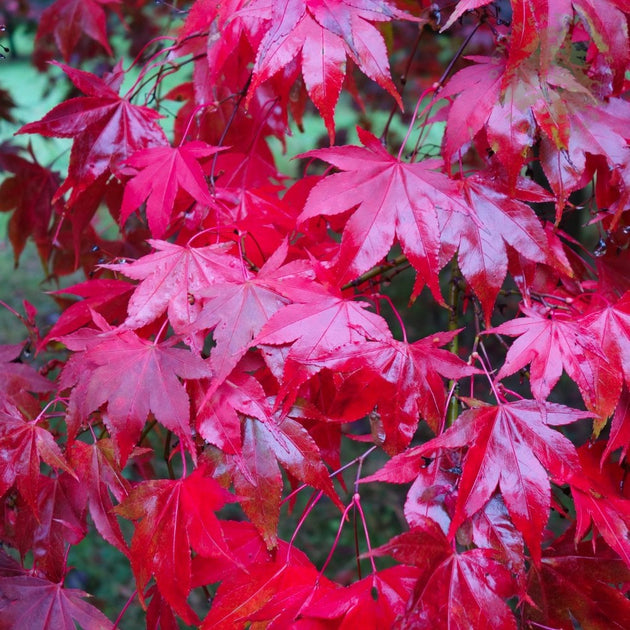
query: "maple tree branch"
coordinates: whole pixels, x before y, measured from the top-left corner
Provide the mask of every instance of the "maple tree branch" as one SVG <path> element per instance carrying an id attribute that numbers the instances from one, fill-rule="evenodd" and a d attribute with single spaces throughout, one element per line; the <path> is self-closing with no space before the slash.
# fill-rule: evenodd
<path id="1" fill-rule="evenodd" d="M 371 279 L 376 277 L 387 271 L 394 269 L 400 265 L 408 263 L 407 255 L 401 254 L 392 260 L 377 266 L 366 272 L 354 280 L 344 284 L 341 288 L 342 291 L 355 287 L 357 287 Z"/>
<path id="2" fill-rule="evenodd" d="M 236 101 L 232 112 L 220 136 L 217 146 L 221 147 L 236 117 L 236 115 L 241 104 L 246 95 L 252 80 L 253 72 L 250 73 L 244 86 L 237 94 L 231 96 L 236 96 Z M 213 157 L 209 179 L 211 189 L 214 190 L 215 186 L 215 170 L 218 157 L 218 153 L 214 153 Z"/>
<path id="3" fill-rule="evenodd" d="M 401 97 L 407 83 L 407 79 L 411 68 L 411 66 L 424 32 L 424 26 L 419 31 L 408 58 L 407 64 L 400 78 L 401 88 L 400 93 Z M 382 142 L 386 142 L 386 140 L 389 129 L 394 117 L 399 109 L 397 103 L 394 103 L 390 111 L 389 117 L 379 138 Z"/>

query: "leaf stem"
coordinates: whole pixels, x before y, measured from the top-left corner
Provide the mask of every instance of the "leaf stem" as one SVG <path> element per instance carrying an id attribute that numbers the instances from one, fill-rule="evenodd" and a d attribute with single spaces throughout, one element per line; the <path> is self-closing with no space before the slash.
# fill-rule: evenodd
<path id="1" fill-rule="evenodd" d="M 137 589 L 135 589 L 123 607 L 121 611 L 115 621 L 112 627 L 112 630 L 116 630 L 122 618 L 133 601 L 137 595 Z"/>
<path id="2" fill-rule="evenodd" d="M 459 304 L 461 291 L 459 282 L 460 272 L 456 255 L 451 262 L 451 279 L 449 285 L 449 290 L 448 305 L 450 309 L 448 324 L 448 331 L 454 331 L 460 329 L 459 314 Z M 449 382 L 449 391 L 452 392 L 449 402 L 446 420 L 446 428 L 451 427 L 459 414 L 459 404 L 457 395 L 459 386 L 457 380 L 451 379 Z M 458 357 L 459 351 L 459 344 L 458 335 L 455 335 L 449 344 L 449 351 Z"/>

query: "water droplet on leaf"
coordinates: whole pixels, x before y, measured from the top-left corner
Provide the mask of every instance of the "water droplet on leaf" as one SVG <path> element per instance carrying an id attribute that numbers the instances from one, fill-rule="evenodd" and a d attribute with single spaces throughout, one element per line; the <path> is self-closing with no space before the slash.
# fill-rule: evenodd
<path id="1" fill-rule="evenodd" d="M 597 246 L 593 252 L 594 256 L 598 257 L 602 257 L 606 254 L 607 248 L 606 241 L 602 239 L 600 239 Z"/>

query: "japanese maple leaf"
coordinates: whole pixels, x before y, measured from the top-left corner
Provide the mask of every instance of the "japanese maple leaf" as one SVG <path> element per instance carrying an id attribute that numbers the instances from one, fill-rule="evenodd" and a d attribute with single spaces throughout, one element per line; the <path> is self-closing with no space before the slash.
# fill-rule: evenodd
<path id="1" fill-rule="evenodd" d="M 108 5 L 121 5 L 121 0 L 57 0 L 44 10 L 40 19 L 36 36 L 36 42 L 45 36 L 52 35 L 57 46 L 61 52 L 65 61 L 69 62 L 72 54 L 81 36 L 86 35 L 98 43 L 112 56 L 112 51 L 107 38 L 106 25 L 107 16 L 105 10 Z"/>
<path id="2" fill-rule="evenodd" d="M 27 392 L 38 393 L 43 393 L 51 391 L 53 384 L 47 379 L 42 376 L 29 364 L 18 361 L 24 349 L 24 344 L 13 344 L 11 345 L 0 345 L 0 407 L 5 403 L 20 408 L 28 406 L 31 400 Z"/>
<path id="3" fill-rule="evenodd" d="M 219 585 L 210 611 L 201 625 L 201 630 L 231 630 L 245 625 L 246 621 L 254 621 L 253 627 L 257 626 L 256 621 L 265 622 L 265 626 L 281 628 L 288 628 L 293 626 L 304 604 L 308 602 L 314 592 L 324 591 L 333 588 L 333 584 L 318 571 L 302 554 L 290 555 L 285 559 L 285 554 L 278 553 L 278 558 L 274 561 L 268 561 L 250 565 L 246 570 L 240 571 L 224 581 Z"/>
<path id="4" fill-rule="evenodd" d="M 101 265 L 105 268 L 120 272 L 130 278 L 141 281 L 134 291 L 128 306 L 128 316 L 125 322 L 126 326 L 133 329 L 142 327 L 158 318 L 166 312 L 175 332 L 180 333 L 196 318 L 201 309 L 201 304 L 195 297 L 201 289 L 228 278 L 236 281 L 242 277 L 242 264 L 240 260 L 226 252 L 227 245 L 213 245 L 201 247 L 182 246 L 165 241 L 149 239 L 148 243 L 157 251 L 142 257 L 131 263 L 122 263 Z"/>
<path id="5" fill-rule="evenodd" d="M 455 9 L 441 30 L 443 31 L 447 29 L 459 18 L 466 12 L 489 4 L 493 0 L 459 0 L 456 4 Z"/>
<path id="6" fill-rule="evenodd" d="M 629 135 L 624 126 L 630 115 L 630 106 L 625 100 L 618 98 L 611 98 L 604 102 L 596 101 L 591 94 L 578 91 L 574 93 L 568 90 L 559 94 L 566 112 L 567 126 L 565 133 L 567 138 L 566 148 L 559 145 L 557 138 L 545 136 L 541 138 L 540 155 L 540 162 L 551 187 L 559 200 L 565 201 L 571 192 L 580 186 L 582 176 L 588 165 L 588 156 L 602 156 L 608 167 L 616 172 L 627 187 L 630 179 L 627 166 L 629 157 L 628 142 Z"/>
<path id="7" fill-rule="evenodd" d="M 72 188 L 74 197 L 87 188 L 101 175 L 108 171 L 119 173 L 125 163 L 136 151 L 149 147 L 167 144 L 164 132 L 154 121 L 161 116 L 150 108 L 134 105 L 125 97 L 120 97 L 117 93 L 122 77 L 122 72 L 115 73 L 106 80 L 84 71 L 58 64 L 77 88 L 87 96 L 70 99 L 56 106 L 40 120 L 23 126 L 15 133 L 35 133 L 48 137 L 73 138 L 68 174 L 67 178 L 57 193 L 59 195 Z"/>
<path id="8" fill-rule="evenodd" d="M 546 236 L 539 219 L 530 207 L 514 198 L 506 186 L 493 183 L 479 174 L 461 180 L 464 192 L 474 210 L 477 221 L 473 221 L 470 216 L 457 212 L 443 217 L 441 237 L 445 256 L 449 258 L 455 248 L 458 253 L 458 266 L 481 302 L 487 323 L 489 323 L 496 298 L 506 276 L 508 268 L 508 245 L 529 260 L 542 263 L 551 259 Z"/>
<path id="9" fill-rule="evenodd" d="M 518 371 L 531 363 L 530 372 L 531 390 L 537 400 L 545 400 L 560 378 L 563 368 L 577 384 L 588 407 L 597 411 L 598 402 L 595 398 L 595 372 L 593 365 L 597 362 L 605 363 L 607 359 L 597 345 L 595 338 L 577 320 L 553 313 L 548 318 L 532 308 L 522 306 L 521 309 L 525 316 L 508 321 L 493 329 L 493 333 L 518 337 L 510 346 L 504 363 L 495 378 L 500 380 Z M 598 371 L 600 377 L 606 377 L 611 371 Z"/>
<path id="10" fill-rule="evenodd" d="M 192 384 L 195 423 L 197 430 L 207 443 L 213 444 L 227 454 L 236 454 L 241 452 L 241 420 L 244 415 L 255 418 L 263 422 L 272 421 L 272 410 L 262 386 L 253 376 L 236 369 L 229 377 L 217 386 L 201 381 Z"/>
<path id="11" fill-rule="evenodd" d="M 11 545 L 17 549 L 23 558 L 29 551 L 34 559 L 33 568 L 42 571 L 51 581 L 61 581 L 67 570 L 66 565 L 68 545 L 77 545 L 87 534 L 87 489 L 84 483 L 63 472 L 53 479 L 41 474 L 38 483 L 37 510 L 33 511 L 28 504 L 19 497 L 15 506 L 15 515 L 11 522 L 14 534 L 10 540 Z"/>
<path id="12" fill-rule="evenodd" d="M 15 264 L 17 264 L 29 236 L 38 244 L 48 239 L 48 232 L 53 212 L 61 212 L 61 203 L 52 201 L 59 184 L 59 176 L 34 160 L 28 160 L 16 155 L 3 156 L 3 169 L 14 175 L 5 179 L 0 186 L 0 212 L 12 211 L 7 228 L 9 238 L 13 247 Z"/>
<path id="13" fill-rule="evenodd" d="M 214 513 L 234 498 L 209 476 L 204 467 L 198 467 L 188 477 L 177 480 L 154 480 L 139 482 L 123 502 L 115 508 L 117 514 L 136 522 L 130 550 L 132 565 L 140 597 L 153 574 L 161 593 L 187 624 L 198 624 L 198 618 L 186 601 L 191 589 L 191 562 L 190 549 L 206 557 L 231 557 L 222 534 L 221 524 Z"/>
<path id="14" fill-rule="evenodd" d="M 76 477 L 52 434 L 45 428 L 38 425 L 38 419 L 29 421 L 15 407 L 5 404 L 0 410 L 0 460 L 3 464 L 0 468 L 0 496 L 4 495 L 10 487 L 14 484 L 33 512 L 37 514 L 38 487 L 40 472 L 40 460 L 52 467 L 66 472 Z"/>
<path id="15" fill-rule="evenodd" d="M 212 350 L 210 359 L 216 386 L 228 376 L 251 345 L 253 340 L 263 327 L 278 310 L 290 302 L 286 296 L 292 294 L 291 287 L 295 284 L 298 291 L 302 285 L 309 285 L 304 280 L 313 276 L 312 269 L 305 261 L 297 260 L 281 265 L 288 252 L 286 241 L 266 262 L 256 274 L 243 273 L 241 278 L 235 278 L 217 282 L 201 290 L 196 294 L 203 302 L 200 313 L 192 325 L 193 330 L 212 330 L 216 345 Z"/>
<path id="16" fill-rule="evenodd" d="M 76 630 L 77 626 L 86 630 L 113 630 L 113 623 L 100 611 L 84 599 L 89 595 L 81 590 L 64 588 L 62 582 L 55 582 L 39 576 L 24 573 L 10 576 L 0 576 L 0 627 L 4 629 L 17 628 L 54 628 L 60 630 Z"/>
<path id="17" fill-rule="evenodd" d="M 514 594 L 514 582 L 508 570 L 499 560 L 493 549 L 474 549 L 458 554 L 437 523 L 425 517 L 414 527 L 375 550 L 374 555 L 390 555 L 400 562 L 418 567 L 420 575 L 405 614 L 394 627 L 399 628 L 423 627 L 462 628 L 497 627 L 516 630 L 516 621 L 504 600 Z"/>
<path id="18" fill-rule="evenodd" d="M 158 588 L 154 584 L 147 592 L 145 597 L 150 599 L 146 612 L 146 626 L 147 630 L 179 630 L 179 624 L 172 608 L 161 594 Z"/>
<path id="19" fill-rule="evenodd" d="M 154 238 L 162 238 L 166 232 L 175 204 L 177 192 L 183 189 L 195 202 L 212 207 L 215 203 L 209 192 L 199 160 L 217 153 L 221 148 L 212 146 L 200 141 L 192 141 L 176 147 L 167 146 L 149 147 L 136 152 L 127 160 L 126 165 L 140 171 L 126 183 L 120 211 L 119 223 L 122 226 L 133 211 L 146 201 L 146 215 L 151 233 Z"/>
<path id="20" fill-rule="evenodd" d="M 576 527 L 575 536 L 576 542 L 585 536 L 592 522 L 594 528 L 626 564 L 630 568 L 630 500 L 626 499 L 618 489 L 623 486 L 625 475 L 621 467 L 605 459 L 601 461 L 605 443 L 599 442 L 594 445 L 589 444 L 581 447 L 578 452 L 583 473 L 571 480 L 571 489 L 576 511 Z"/>
<path id="21" fill-rule="evenodd" d="M 527 588 L 528 597 L 522 610 L 523 621 L 531 627 L 547 626 L 564 630 L 573 630 L 578 623 L 580 628 L 592 628 L 598 630 L 623 630 L 630 626 L 630 602 L 625 594 L 614 586 L 620 583 L 627 583 L 630 579 L 630 570 L 612 551 L 600 548 L 595 551 L 590 540 L 576 545 L 570 531 L 544 551 L 540 566 L 530 565 Z"/>
<path id="22" fill-rule="evenodd" d="M 547 522 L 550 506 L 550 476 L 558 483 L 564 483 L 581 469 L 574 445 L 565 436 L 549 427 L 556 425 L 562 426 L 591 415 L 562 405 L 528 400 L 522 400 L 494 406 L 482 406 L 465 411 L 446 432 L 422 445 L 394 457 L 379 473 L 380 478 L 389 471 L 416 466 L 427 456 L 441 449 L 468 448 L 463 462 L 455 512 L 449 531 L 453 535 L 463 522 L 484 507 L 498 487 L 514 524 L 522 534 L 534 559 L 539 561 L 542 530 Z"/>
<path id="23" fill-rule="evenodd" d="M 566 18 L 574 14 L 585 27 L 599 51 L 603 55 L 613 74 L 614 89 L 620 89 L 628 60 L 628 34 L 626 29 L 620 29 L 618 25 L 627 19 L 625 13 L 630 12 L 630 4 L 625 0 L 553 0 L 536 0 L 531 6 L 532 19 L 529 24 L 531 30 L 536 32 L 541 44 L 542 62 L 546 66 L 552 63 L 556 54 L 564 43 L 568 32 L 573 27 L 574 21 Z"/>
<path id="24" fill-rule="evenodd" d="M 582 318 L 580 323 L 595 342 L 605 356 L 605 360 L 596 362 L 596 370 L 603 375 L 595 381 L 596 397 L 603 411 L 602 416 L 608 417 L 614 409 L 620 394 L 623 380 L 630 388 L 630 292 L 626 292 L 616 303 L 609 305 L 602 309 L 591 313 Z"/>
<path id="25" fill-rule="evenodd" d="M 94 278 L 50 293 L 57 296 L 66 295 L 72 295 L 83 298 L 66 307 L 44 339 L 40 343 L 39 348 L 43 349 L 52 340 L 73 332 L 92 321 L 92 312 L 95 311 L 100 314 L 108 321 L 114 323 L 122 323 L 126 315 L 126 308 L 130 294 L 134 288 L 130 283 L 120 280 L 105 278 Z"/>
<path id="26" fill-rule="evenodd" d="M 487 548 L 495 550 L 502 563 L 506 565 L 521 584 L 523 583 L 525 566 L 525 559 L 523 537 L 513 524 L 508 511 L 501 496 L 497 494 L 487 503 L 483 510 L 479 511 L 471 518 L 470 539 L 478 548 Z"/>
<path id="27" fill-rule="evenodd" d="M 285 407 L 293 403 L 297 394 L 297 386 L 322 369 L 316 361 L 343 346 L 367 339 L 391 339 L 391 333 L 383 318 L 366 310 L 367 302 L 349 300 L 330 294 L 313 281 L 310 295 L 305 291 L 300 302 L 310 297 L 308 303 L 296 303 L 285 306 L 274 314 L 254 340 L 252 345 L 262 345 L 266 360 L 275 376 L 283 383 L 282 396 L 287 396 Z M 284 357 L 283 347 L 290 345 L 288 352 Z M 278 352 L 282 353 L 278 362 Z M 275 346 L 281 346 L 276 352 Z"/>
<path id="28" fill-rule="evenodd" d="M 629 106 L 623 99 L 611 98 L 604 102 L 597 98 L 582 81 L 568 69 L 557 64 L 541 69 L 536 56 L 529 55 L 514 68 L 509 67 L 510 58 L 470 57 L 476 63 L 457 72 L 439 95 L 445 99 L 460 94 L 453 101 L 449 111 L 445 135 L 444 154 L 449 165 L 459 149 L 483 130 L 490 146 L 508 172 L 509 182 L 514 183 L 535 141 L 540 138 L 540 161 L 557 200 L 556 221 L 560 219 L 564 204 L 571 192 L 577 188 L 587 165 L 587 154 L 603 156 L 609 166 L 617 171 L 625 181 L 628 161 L 627 138 L 622 121 L 628 120 Z"/>
<path id="29" fill-rule="evenodd" d="M 387 51 L 382 35 L 370 22 L 376 21 L 383 22 L 406 16 L 388 2 L 333 0 L 322 2 L 315 0 L 284 0 L 272 4 L 271 17 L 267 31 L 258 48 L 249 95 L 262 83 L 295 59 L 301 51 L 301 65 L 304 81 L 309 95 L 324 119 L 332 142 L 334 138 L 334 111 L 346 72 L 346 55 L 350 57 L 363 72 L 389 92 L 402 107 L 401 100 L 390 78 Z"/>
<path id="30" fill-rule="evenodd" d="M 405 613 L 406 605 L 412 594 L 419 572 L 416 567 L 398 565 L 374 573 L 343 589 L 331 589 L 316 593 L 314 600 L 301 610 L 302 617 L 333 620 L 341 624 L 339 628 L 357 628 L 378 630 L 393 627 L 395 621 Z"/>
<path id="31" fill-rule="evenodd" d="M 337 147 L 312 151 L 304 156 L 321 158 L 343 171 L 329 176 L 315 186 L 298 221 L 303 221 L 319 215 L 335 215 L 356 207 L 343 232 L 338 264 L 340 284 L 351 280 L 382 260 L 386 256 L 397 237 L 406 255 L 418 274 L 413 295 L 417 295 L 426 282 L 438 301 L 442 302 L 438 281 L 440 238 L 439 215 L 455 212 L 469 214 L 470 210 L 459 193 L 458 185 L 436 170 L 439 162 L 432 160 L 416 163 L 405 163 L 389 154 L 376 137 L 366 131 L 358 129 L 360 139 L 365 148 L 349 146 Z"/>
<path id="32" fill-rule="evenodd" d="M 73 443 L 70 452 L 70 458 L 72 465 L 78 476 L 87 487 L 88 503 L 89 512 L 98 531 L 105 540 L 125 554 L 129 553 L 128 548 L 113 510 L 112 495 L 118 503 L 127 496 L 131 488 L 129 481 L 122 474 L 121 469 L 115 461 L 114 450 L 114 445 L 111 439 L 103 438 L 90 445 L 78 440 Z"/>
<path id="33" fill-rule="evenodd" d="M 264 423 L 247 417 L 243 421 L 241 453 L 228 457 L 228 462 L 232 473 L 235 491 L 240 498 L 241 507 L 256 526 L 270 549 L 277 544 L 277 527 L 279 519 L 280 503 L 283 482 L 279 464 L 295 478 L 325 493 L 341 508 L 341 504 L 332 484 L 328 471 L 322 460 L 319 448 L 306 429 L 298 422 L 285 416 L 281 421 L 273 420 Z"/>
<path id="34" fill-rule="evenodd" d="M 74 353 L 65 365 L 60 378 L 60 389 L 71 388 L 67 420 L 71 437 L 75 436 L 79 426 L 95 410 L 107 403 L 107 409 L 103 419 L 115 442 L 123 464 L 138 439 L 150 411 L 160 423 L 179 437 L 192 453 L 196 452 L 191 439 L 189 398 L 180 379 L 198 379 L 210 376 L 210 368 L 202 359 L 187 350 L 172 348 L 173 340 L 159 343 L 146 340 L 128 330 L 104 330 L 85 329 L 59 339 Z"/>
<path id="35" fill-rule="evenodd" d="M 607 457 L 616 449 L 621 448 L 620 460 L 627 459 L 628 451 L 630 447 L 630 392 L 624 387 L 621 393 L 618 404 L 611 422 L 609 436 L 603 456 Z"/>
<path id="36" fill-rule="evenodd" d="M 473 374 L 476 370 L 467 365 L 453 354 L 438 347 L 449 343 L 458 332 L 436 334 L 411 344 L 389 338 L 371 341 L 361 341 L 339 347 L 320 359 L 315 364 L 344 372 L 362 371 L 363 378 L 370 381 L 370 386 L 365 394 L 377 404 L 379 416 L 383 424 L 385 449 L 391 453 L 398 453 L 408 446 L 417 428 L 421 416 L 436 433 L 445 413 L 446 399 L 442 377 L 457 379 Z M 390 387 L 379 387 L 379 381 L 385 381 Z"/>
<path id="37" fill-rule="evenodd" d="M 427 517 L 439 524 L 443 531 L 447 534 L 456 506 L 457 490 L 462 460 L 461 454 L 453 451 L 442 450 L 432 457 L 428 457 L 420 462 L 409 460 L 401 463 L 401 475 L 393 475 L 390 467 L 386 471 L 382 468 L 373 475 L 362 480 L 362 482 L 377 480 L 399 483 L 413 481 L 405 499 L 404 510 L 405 517 L 410 527 L 423 523 L 422 519 Z"/>

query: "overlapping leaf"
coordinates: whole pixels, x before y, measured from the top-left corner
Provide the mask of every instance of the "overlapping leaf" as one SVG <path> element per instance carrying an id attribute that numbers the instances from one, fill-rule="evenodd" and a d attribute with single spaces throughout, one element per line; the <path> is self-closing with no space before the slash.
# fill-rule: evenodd
<path id="1" fill-rule="evenodd" d="M 444 254 L 449 257 L 454 247 L 457 251 L 459 267 L 481 302 L 486 319 L 489 323 L 497 295 L 506 277 L 508 266 L 508 245 L 530 260 L 536 262 L 552 262 L 545 233 L 538 218 L 531 208 L 508 194 L 507 188 L 490 182 L 479 174 L 466 178 L 462 182 L 466 196 L 475 212 L 476 222 L 469 216 L 456 212 L 446 216 L 441 215 L 441 237 Z M 538 197 L 542 202 L 545 196 L 540 190 Z"/>
<path id="2" fill-rule="evenodd" d="M 123 77 L 120 71 L 104 79 L 90 73 L 59 64 L 78 89 L 82 91 L 86 96 L 71 99 L 56 106 L 39 121 L 26 124 L 16 133 L 34 133 L 49 137 L 73 138 L 68 176 L 58 193 L 74 188 L 73 195 L 77 195 L 108 170 L 117 173 L 134 152 L 145 148 L 167 144 L 164 134 L 155 121 L 161 116 L 152 109 L 132 104 L 127 98 L 119 96 L 117 92 Z"/>
<path id="3" fill-rule="evenodd" d="M 332 370 L 351 373 L 360 381 L 370 383 L 365 392 L 360 394 L 377 406 L 384 433 L 384 447 L 391 453 L 398 453 L 408 446 L 417 428 L 419 419 L 423 418 L 436 433 L 443 418 L 446 405 L 446 395 L 442 377 L 457 379 L 473 374 L 476 370 L 467 365 L 451 353 L 439 348 L 452 340 L 457 333 L 438 333 L 411 344 L 388 338 L 370 341 L 360 341 L 334 349 L 327 355 L 312 362 L 317 367 L 326 367 Z"/>
<path id="4" fill-rule="evenodd" d="M 229 279 L 237 282 L 242 276 L 242 263 L 235 257 L 228 254 L 224 245 L 199 247 L 183 246 L 159 240 L 148 240 L 157 251 L 128 264 L 117 263 L 102 266 L 105 268 L 123 273 L 127 277 L 141 281 L 130 299 L 128 309 L 128 317 L 125 323 L 129 328 L 139 328 L 153 321 L 166 312 L 170 322 L 176 332 L 183 332 L 186 328 L 197 316 L 201 309 L 201 304 L 195 297 L 201 289 L 206 288 L 215 283 Z"/>
<path id="5" fill-rule="evenodd" d="M 542 623 L 563 630 L 574 630 L 576 622 L 582 627 L 589 627 L 595 630 L 622 630 L 630 624 L 630 603 L 627 597 L 614 586 L 620 583 L 627 583 L 630 578 L 630 571 L 618 557 L 599 548 L 595 554 L 591 541 L 585 541 L 576 546 L 569 533 L 544 552 L 540 567 L 530 566 L 527 591 L 531 600 L 525 605 L 523 617 L 533 627 Z"/>
<path id="6" fill-rule="evenodd" d="M 132 566 L 141 596 L 151 576 L 155 576 L 158 588 L 166 600 L 188 624 L 198 623 L 198 618 L 186 601 L 191 588 L 191 562 L 190 549 L 206 557 L 232 557 L 223 537 L 221 525 L 215 514 L 232 497 L 213 479 L 208 477 L 204 468 L 200 467 L 185 479 L 144 481 L 137 485 L 123 502 L 116 508 L 116 512 L 126 518 L 137 522 L 130 548 Z"/>
<path id="7" fill-rule="evenodd" d="M 146 215 L 152 236 L 158 239 L 163 237 L 168 227 L 175 204 L 177 194 L 179 190 L 185 191 L 193 201 L 206 206 L 213 206 L 215 202 L 209 192 L 199 160 L 214 154 L 221 149 L 199 141 L 192 141 L 177 147 L 163 146 L 145 148 L 133 154 L 126 162 L 127 166 L 132 167 L 138 171 L 126 184 L 120 212 L 119 220 L 122 226 L 133 211 L 146 201 Z"/>
<path id="8" fill-rule="evenodd" d="M 0 468 L 0 496 L 4 495 L 12 485 L 16 484 L 18 490 L 33 512 L 37 513 L 38 493 L 38 486 L 40 474 L 40 460 L 59 470 L 63 470 L 76 477 L 69 465 L 54 437 L 46 428 L 38 425 L 37 420 L 29 421 L 14 407 L 6 405 L 0 408 L 0 460 L 2 464 Z"/>
<path id="9" fill-rule="evenodd" d="M 76 630 L 76 624 L 87 630 L 113 630 L 113 624 L 102 612 L 84 599 L 89 595 L 81 590 L 64 588 L 62 584 L 34 575 L 25 574 L 0 576 L 0 627 L 7 629 L 12 628 L 54 628 L 60 630 Z"/>
<path id="10" fill-rule="evenodd" d="M 257 527 L 270 548 L 277 544 L 277 531 L 283 482 L 279 465 L 288 471 L 293 477 L 325 493 L 341 506 L 328 472 L 322 460 L 319 448 L 303 426 L 296 421 L 287 417 L 278 422 L 262 422 L 249 418 L 244 419 L 242 432 L 243 436 L 240 454 L 233 455 L 228 459 L 236 493 L 241 497 L 241 505 L 248 516 Z"/>
<path id="11" fill-rule="evenodd" d="M 61 339 L 74 353 L 65 366 L 60 378 L 60 389 L 71 389 L 67 420 L 72 438 L 91 413 L 107 403 L 107 410 L 103 419 L 117 446 L 120 458 L 124 462 L 139 438 L 150 411 L 160 423 L 179 437 L 191 452 L 195 452 L 191 436 L 189 398 L 180 379 L 198 379 L 210 376 L 210 368 L 202 359 L 187 350 L 174 348 L 172 340 L 160 343 L 148 341 L 128 330 L 104 330 L 85 329 Z"/>
<path id="12" fill-rule="evenodd" d="M 368 132 L 359 129 L 359 136 L 365 148 L 347 146 L 311 151 L 308 156 L 321 158 L 343 171 L 329 176 L 315 186 L 299 219 L 303 221 L 318 215 L 335 215 L 357 207 L 344 229 L 338 261 L 339 282 L 343 283 L 351 280 L 382 260 L 388 253 L 396 238 L 418 274 L 414 292 L 416 296 L 426 283 L 437 299 L 442 300 L 438 283 L 440 236 L 440 225 L 438 215 L 445 217 L 456 211 L 468 215 L 470 211 L 459 191 L 457 184 L 438 171 L 438 162 L 430 161 L 408 164 L 390 155 L 376 138 Z"/>
<path id="13" fill-rule="evenodd" d="M 489 626 L 516 630 L 516 622 L 504 599 L 514 594 L 513 578 L 492 549 L 476 549 L 457 553 L 436 522 L 425 517 L 414 527 L 375 550 L 374 555 L 390 555 L 400 562 L 418 567 L 421 572 L 405 614 L 394 627 L 399 628 L 440 626 L 460 629 Z"/>
<path id="14" fill-rule="evenodd" d="M 245 272 L 241 278 L 227 278 L 225 282 L 220 280 L 209 286 L 198 291 L 197 296 L 204 302 L 199 315 L 190 328 L 197 330 L 212 330 L 216 345 L 211 352 L 211 363 L 216 385 L 228 376 L 251 345 L 256 336 L 275 313 L 291 301 L 285 296 L 293 294 L 291 285 L 297 285 L 298 290 L 304 285 L 309 286 L 304 280 L 312 276 L 311 267 L 304 261 L 294 261 L 282 266 L 283 261 L 287 253 L 286 242 L 265 264 L 255 275 Z"/>
<path id="15" fill-rule="evenodd" d="M 547 521 L 551 502 L 549 476 L 559 483 L 565 482 L 578 473 L 580 466 L 575 448 L 569 440 L 550 426 L 572 423 L 590 414 L 556 404 L 522 400 L 493 406 L 482 406 L 465 411 L 446 432 L 418 447 L 413 448 L 393 458 L 374 478 L 386 479 L 389 470 L 392 474 L 404 463 L 405 467 L 419 466 L 425 457 L 441 449 L 468 448 L 463 461 L 455 512 L 449 531 L 453 535 L 462 523 L 484 507 L 498 487 L 512 520 L 523 536 L 534 559 L 539 560 L 542 531 Z"/>
<path id="16" fill-rule="evenodd" d="M 608 389 L 607 395 L 619 395 L 619 385 L 613 371 L 606 369 L 608 359 L 598 346 L 595 338 L 577 320 L 553 313 L 548 317 L 533 309 L 522 307 L 525 317 L 510 320 L 493 329 L 492 332 L 519 337 L 512 343 L 504 362 L 496 377 L 498 381 L 530 364 L 530 377 L 532 392 L 536 400 L 545 400 L 559 380 L 563 369 L 576 382 L 588 407 L 597 411 L 600 403 L 595 397 L 596 387 L 601 391 Z M 598 377 L 604 380 L 603 386 L 597 386 Z M 603 368 L 596 371 L 598 365 Z"/>
<path id="17" fill-rule="evenodd" d="M 51 35 L 66 61 L 70 62 L 70 58 L 82 35 L 87 36 L 102 46 L 108 54 L 112 54 L 107 35 L 106 27 L 107 17 L 105 10 L 110 5 L 117 5 L 121 4 L 120 0 L 56 0 L 53 5 L 48 7 L 43 11 L 36 35 L 36 41 Z"/>

